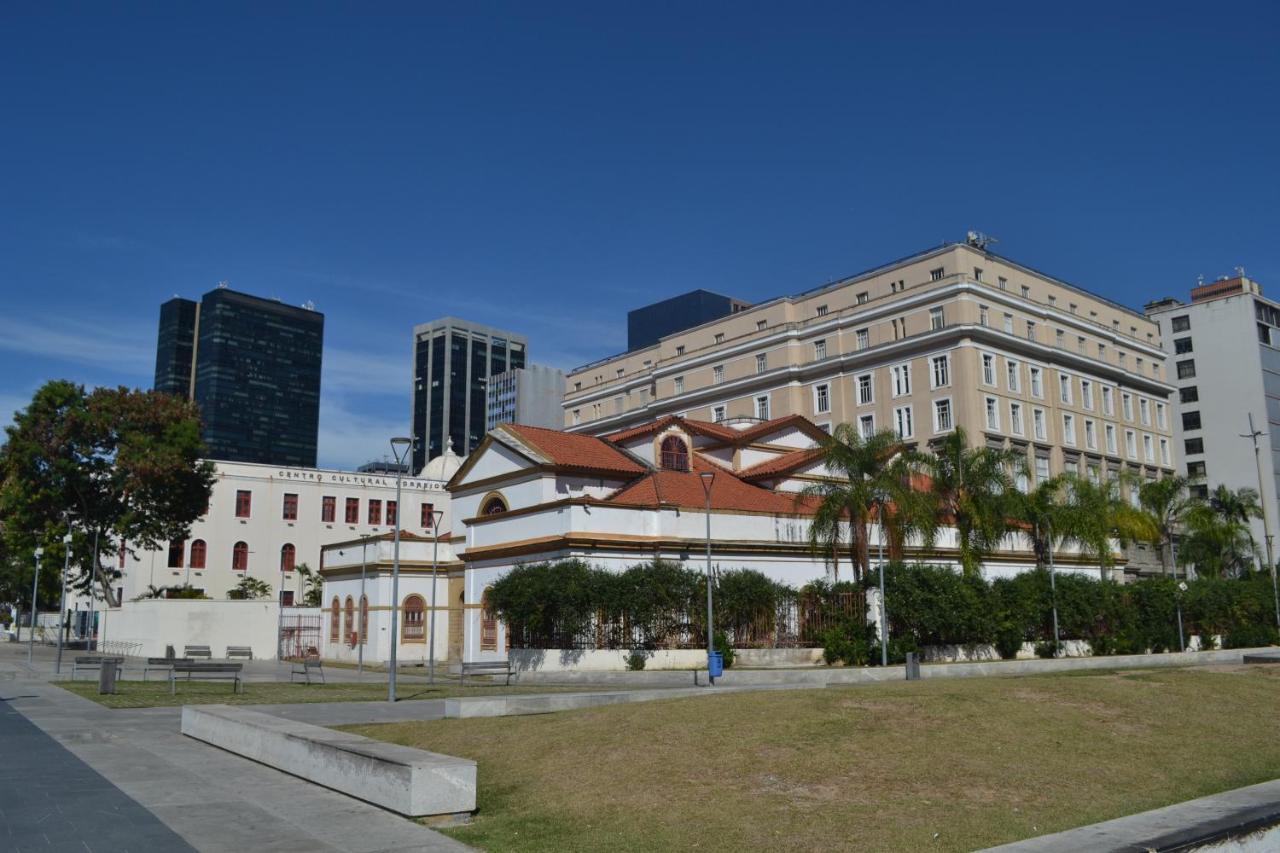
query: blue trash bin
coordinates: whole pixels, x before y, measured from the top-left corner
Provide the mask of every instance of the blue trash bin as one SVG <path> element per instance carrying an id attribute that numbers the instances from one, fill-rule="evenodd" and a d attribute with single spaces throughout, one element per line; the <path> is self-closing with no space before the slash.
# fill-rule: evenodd
<path id="1" fill-rule="evenodd" d="M 708 654 L 708 666 L 709 676 L 713 678 L 717 678 L 722 676 L 724 667 L 723 664 L 723 657 L 722 653 L 716 652 L 712 652 Z"/>

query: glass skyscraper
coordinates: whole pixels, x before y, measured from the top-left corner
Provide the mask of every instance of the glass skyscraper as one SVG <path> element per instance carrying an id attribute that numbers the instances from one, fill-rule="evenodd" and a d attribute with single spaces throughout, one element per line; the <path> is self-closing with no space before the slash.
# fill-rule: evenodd
<path id="1" fill-rule="evenodd" d="M 299 308 L 220 287 L 206 294 L 200 302 L 176 298 L 161 305 L 155 383 L 155 389 L 195 399 L 201 411 L 204 438 L 210 459 L 307 467 L 316 465 L 319 403 L 324 315 L 307 307 Z"/>

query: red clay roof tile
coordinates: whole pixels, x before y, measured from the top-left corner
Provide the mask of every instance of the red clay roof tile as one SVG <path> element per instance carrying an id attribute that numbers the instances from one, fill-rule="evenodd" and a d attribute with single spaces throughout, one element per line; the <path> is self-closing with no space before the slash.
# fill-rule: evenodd
<path id="1" fill-rule="evenodd" d="M 624 452 L 603 439 L 598 437 L 520 424 L 503 424 L 499 428 L 507 431 L 545 456 L 555 465 L 569 468 L 637 475 L 645 473 L 648 469 Z"/>

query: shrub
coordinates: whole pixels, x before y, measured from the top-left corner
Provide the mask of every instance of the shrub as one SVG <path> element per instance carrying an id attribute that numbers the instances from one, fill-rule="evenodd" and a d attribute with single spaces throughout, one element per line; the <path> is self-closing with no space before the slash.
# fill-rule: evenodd
<path id="1" fill-rule="evenodd" d="M 728 640 L 726 633 L 722 631 L 716 631 L 714 638 L 714 650 L 722 654 L 724 668 L 728 669 L 732 667 L 735 659 L 735 653 Z"/>
<path id="2" fill-rule="evenodd" d="M 629 671 L 641 671 L 645 669 L 647 657 L 642 650 L 633 650 L 626 659 L 626 666 Z"/>
<path id="3" fill-rule="evenodd" d="M 842 662 L 850 666 L 866 666 L 870 661 L 870 653 L 873 641 L 867 636 L 874 633 L 874 623 L 868 628 L 854 620 L 849 620 L 826 630 L 822 636 L 824 661 L 829 665 Z"/>
<path id="4" fill-rule="evenodd" d="M 1013 621 L 1004 621 L 998 626 L 994 644 L 997 652 L 1002 659 L 1007 660 L 1015 659 L 1022 648 L 1024 640 L 1023 632 Z"/>
<path id="5" fill-rule="evenodd" d="M 1056 658 L 1061 650 L 1061 643 L 1056 643 L 1050 640 L 1040 642 L 1035 644 L 1035 653 L 1039 658 L 1046 659 Z"/>
<path id="6" fill-rule="evenodd" d="M 1240 623 L 1234 626 L 1224 638 L 1224 647 L 1230 649 L 1266 646 L 1277 644 L 1277 628 L 1273 625 Z"/>

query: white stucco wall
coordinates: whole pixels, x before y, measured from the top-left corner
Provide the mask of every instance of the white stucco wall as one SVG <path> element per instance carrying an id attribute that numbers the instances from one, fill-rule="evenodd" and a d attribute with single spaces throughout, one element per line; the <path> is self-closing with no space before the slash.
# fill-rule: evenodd
<path id="1" fill-rule="evenodd" d="M 255 658 L 272 659 L 277 656 L 277 642 L 281 610 L 275 601 L 185 600 L 167 600 L 125 601 L 121 607 L 110 609 L 107 618 L 107 640 L 139 644 L 138 656 L 163 656 L 166 645 L 172 645 L 179 656 L 185 645 L 209 645 L 215 658 L 225 657 L 227 646 L 251 646 Z M 297 608 L 289 612 L 316 612 Z"/>

